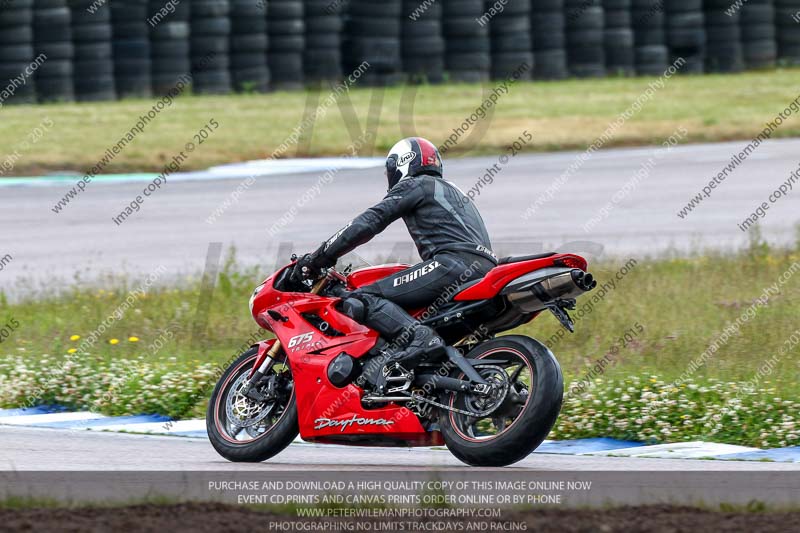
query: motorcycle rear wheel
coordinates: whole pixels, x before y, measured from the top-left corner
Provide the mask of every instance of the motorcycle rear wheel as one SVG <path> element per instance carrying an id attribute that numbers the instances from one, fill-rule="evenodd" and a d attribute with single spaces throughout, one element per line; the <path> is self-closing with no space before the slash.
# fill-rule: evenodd
<path id="1" fill-rule="evenodd" d="M 276 375 L 290 389 L 274 400 L 259 404 L 240 393 L 258 356 L 257 348 L 251 348 L 237 359 L 223 374 L 216 385 L 209 402 L 206 419 L 207 432 L 212 445 L 218 453 L 226 459 L 233 462 L 259 462 L 269 459 L 287 447 L 299 435 L 297 408 L 289 367 L 278 359 L 266 376 Z"/>
<path id="2" fill-rule="evenodd" d="M 466 357 L 506 361 L 503 365 L 493 364 L 475 367 L 486 380 L 503 380 L 502 371 L 506 373 L 508 392 L 496 410 L 485 417 L 479 418 L 441 409 L 439 419 L 442 434 L 448 449 L 461 461 L 471 466 L 507 466 L 524 458 L 537 448 L 550 432 L 560 412 L 563 394 L 563 379 L 559 363 L 549 349 L 537 340 L 525 336 L 509 335 L 490 340 L 473 349 Z M 444 403 L 449 406 L 473 412 L 485 411 L 485 401 L 470 394 L 453 392 L 445 394 Z"/>

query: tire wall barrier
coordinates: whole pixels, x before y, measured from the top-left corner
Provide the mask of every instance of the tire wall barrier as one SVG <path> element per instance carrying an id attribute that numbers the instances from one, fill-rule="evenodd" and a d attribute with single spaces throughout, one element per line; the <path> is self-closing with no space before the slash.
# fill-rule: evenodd
<path id="1" fill-rule="evenodd" d="M 358 69 L 358 84 L 473 82 L 506 78 L 513 73 L 523 79 L 550 80 L 578 77 L 661 75 L 670 64 L 683 57 L 682 74 L 722 73 L 800 65 L 800 0 L 0 0 L 0 104 L 69 101 L 95 101 L 165 94 L 181 80 L 197 93 L 263 92 L 339 82 Z"/>

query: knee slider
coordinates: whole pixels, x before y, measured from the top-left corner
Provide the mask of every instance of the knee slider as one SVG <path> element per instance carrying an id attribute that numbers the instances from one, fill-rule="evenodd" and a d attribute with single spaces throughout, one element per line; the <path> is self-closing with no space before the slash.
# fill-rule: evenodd
<path id="1" fill-rule="evenodd" d="M 366 315 L 366 308 L 363 302 L 356 297 L 351 296 L 343 300 L 340 305 L 341 311 L 347 316 L 357 322 L 362 322 Z"/>

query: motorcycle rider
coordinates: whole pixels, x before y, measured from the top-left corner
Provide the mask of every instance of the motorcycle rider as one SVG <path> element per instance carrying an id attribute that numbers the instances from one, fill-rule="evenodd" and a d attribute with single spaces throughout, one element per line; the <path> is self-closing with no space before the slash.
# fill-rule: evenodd
<path id="1" fill-rule="evenodd" d="M 421 324 L 403 309 L 421 309 L 433 303 L 445 290 L 482 277 L 497 264 L 485 225 L 475 205 L 453 184 L 443 179 L 443 165 L 438 149 L 428 140 L 418 137 L 409 137 L 398 142 L 390 150 L 386 160 L 386 176 L 388 180 L 388 193 L 381 202 L 366 210 L 325 242 L 315 251 L 302 257 L 297 261 L 292 275 L 295 279 L 313 277 L 322 269 L 335 265 L 337 259 L 370 240 L 398 218 L 403 218 L 423 262 L 370 285 L 342 294 L 341 310 L 352 318 L 376 331 L 392 345 L 386 359 L 386 367 L 399 363 L 406 371 L 444 351 L 444 342 L 432 329 Z M 384 394 L 386 370 L 376 378 L 375 391 Z"/>

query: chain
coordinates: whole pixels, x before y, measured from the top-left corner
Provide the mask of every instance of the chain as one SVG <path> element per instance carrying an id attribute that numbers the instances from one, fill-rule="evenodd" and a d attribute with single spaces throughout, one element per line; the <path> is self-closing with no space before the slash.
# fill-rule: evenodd
<path id="1" fill-rule="evenodd" d="M 474 418 L 484 418 L 493 412 L 501 405 L 508 393 L 508 382 L 505 382 L 503 386 L 502 397 L 495 401 L 493 407 L 484 411 L 478 412 L 474 412 L 460 409 L 443 404 L 431 399 L 415 393 L 411 393 L 411 398 L 415 401 L 427 403 L 436 407 Z"/>

